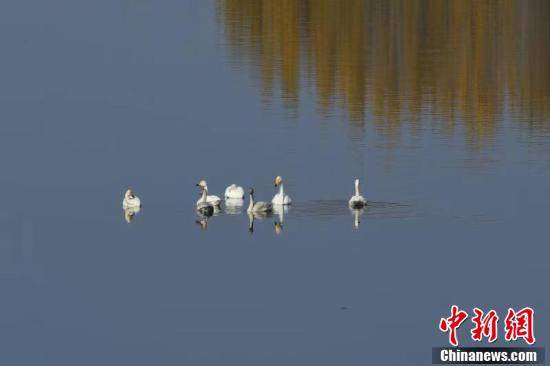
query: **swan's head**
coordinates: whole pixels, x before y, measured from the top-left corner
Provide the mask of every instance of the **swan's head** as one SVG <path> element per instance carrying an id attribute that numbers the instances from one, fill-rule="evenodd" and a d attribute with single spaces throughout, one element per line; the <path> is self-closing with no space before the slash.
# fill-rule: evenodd
<path id="1" fill-rule="evenodd" d="M 277 176 L 275 179 L 274 183 L 275 187 L 280 186 L 278 185 L 282 184 L 283 180 L 281 176 Z"/>
<path id="2" fill-rule="evenodd" d="M 206 188 L 207 190 L 207 184 L 205 180 L 201 180 L 200 182 L 195 185 L 203 189 L 205 189 Z"/>
<path id="3" fill-rule="evenodd" d="M 359 185 L 359 180 L 360 179 L 356 178 L 354 183 L 357 188 Z"/>
<path id="4" fill-rule="evenodd" d="M 125 198 L 130 199 L 135 198 L 135 194 L 134 193 L 131 189 L 127 189 L 126 193 L 125 194 Z"/>
<path id="5" fill-rule="evenodd" d="M 249 191 L 249 195 L 252 196 L 254 195 L 254 188 L 250 188 Z"/>

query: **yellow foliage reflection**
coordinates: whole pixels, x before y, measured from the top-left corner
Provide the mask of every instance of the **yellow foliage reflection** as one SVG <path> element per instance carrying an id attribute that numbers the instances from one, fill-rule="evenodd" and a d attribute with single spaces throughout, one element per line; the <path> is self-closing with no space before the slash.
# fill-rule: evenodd
<path id="1" fill-rule="evenodd" d="M 469 139 L 480 141 L 492 136 L 505 113 L 510 113 L 512 119 L 539 128 L 550 129 L 550 2 L 545 0 L 445 1 L 433 0 L 218 0 L 218 10 L 226 41 L 233 56 L 250 63 L 259 83 L 264 98 L 270 99 L 279 91 L 286 107 L 297 112 L 301 86 L 308 85 L 314 89 L 320 112 L 326 115 L 336 108 L 341 108 L 352 123 L 361 124 L 370 117 L 380 132 L 395 135 L 403 123 L 415 125 L 422 115 L 428 114 L 450 132 L 460 123 Z"/>

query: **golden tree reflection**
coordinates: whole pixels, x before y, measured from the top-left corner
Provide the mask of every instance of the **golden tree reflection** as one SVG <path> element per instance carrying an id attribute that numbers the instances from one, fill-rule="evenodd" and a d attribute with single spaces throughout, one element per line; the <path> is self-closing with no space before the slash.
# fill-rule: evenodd
<path id="1" fill-rule="evenodd" d="M 328 114 L 333 108 L 341 108 L 353 124 L 362 124 L 368 117 L 372 119 L 377 130 L 389 136 L 396 135 L 403 123 L 417 124 L 423 114 L 428 114 L 450 133 L 460 124 L 470 141 L 482 141 L 493 135 L 504 114 L 507 110 L 515 121 L 550 130 L 550 2 L 543 0 L 448 1 L 430 0 L 219 0 L 218 9 L 225 37 L 233 56 L 251 64 L 265 98 L 272 99 L 275 92 L 279 92 L 286 107 L 293 111 L 297 110 L 301 85 L 311 85 L 317 96 L 317 103 L 322 114 Z"/>

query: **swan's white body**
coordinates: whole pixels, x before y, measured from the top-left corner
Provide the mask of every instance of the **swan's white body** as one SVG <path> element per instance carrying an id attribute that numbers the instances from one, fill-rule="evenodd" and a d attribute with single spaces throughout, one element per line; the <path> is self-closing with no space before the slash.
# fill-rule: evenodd
<path id="1" fill-rule="evenodd" d="M 208 195 L 206 198 L 206 202 L 214 206 L 220 206 L 221 202 L 221 200 L 218 196 L 212 195 Z M 202 197 L 197 201 L 197 206 L 203 200 Z"/>
<path id="2" fill-rule="evenodd" d="M 273 197 L 272 202 L 273 204 L 280 205 L 289 205 L 293 202 L 289 195 L 284 193 L 284 186 L 281 184 L 279 187 L 279 192 Z"/>
<path id="3" fill-rule="evenodd" d="M 274 196 L 272 200 L 272 204 L 277 205 L 289 205 L 293 202 L 289 195 L 284 192 L 284 187 L 282 179 L 279 175 L 278 177 L 275 178 L 275 186 L 279 188 L 279 192 Z"/>
<path id="4" fill-rule="evenodd" d="M 129 209 L 141 208 L 141 202 L 139 198 L 135 195 L 131 189 L 128 189 L 125 194 L 122 205 L 124 210 Z"/>
<path id="5" fill-rule="evenodd" d="M 359 179 L 355 179 L 355 194 L 350 198 L 349 202 L 349 206 L 352 208 L 361 208 L 365 206 L 366 206 L 367 202 L 365 198 L 364 197 L 360 195 L 359 186 Z"/>
<path id="6" fill-rule="evenodd" d="M 221 202 L 221 200 L 218 196 L 214 195 L 208 195 L 207 193 L 206 201 L 216 207 L 220 206 Z M 203 192 L 206 191 L 208 192 L 208 188 L 207 184 L 205 180 L 202 180 L 196 185 L 201 188 Z M 197 201 L 197 205 L 203 201 L 202 197 Z"/>
<path id="7" fill-rule="evenodd" d="M 232 184 L 226 188 L 225 193 L 224 195 L 225 199 L 244 199 L 245 194 L 244 189 L 240 186 L 235 185 L 237 184 Z"/>
<path id="8" fill-rule="evenodd" d="M 261 202 L 254 202 L 253 194 L 253 190 L 252 190 L 249 196 L 250 196 L 250 200 L 249 205 L 247 211 L 249 213 L 268 213 L 272 211 L 273 210 L 273 206 L 271 203 L 267 202 L 259 201 Z"/>

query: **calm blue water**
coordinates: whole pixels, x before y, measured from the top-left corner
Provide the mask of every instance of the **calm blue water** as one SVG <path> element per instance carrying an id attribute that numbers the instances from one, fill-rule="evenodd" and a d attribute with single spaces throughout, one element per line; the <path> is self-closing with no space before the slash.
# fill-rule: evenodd
<path id="1" fill-rule="evenodd" d="M 224 13 L 213 1 L 95 1 L 7 1 L 0 4 L 0 295 L 0 363 L 7 365 L 335 365 L 429 365 L 432 347 L 445 345 L 448 337 L 436 329 L 440 317 L 448 316 L 452 303 L 470 311 L 472 307 L 495 308 L 503 318 L 508 307 L 535 307 L 537 346 L 547 346 L 550 333 L 548 279 L 550 186 L 550 124 L 548 74 L 542 67 L 542 90 L 524 97 L 542 105 L 542 112 L 533 116 L 521 102 L 512 114 L 512 103 L 503 102 L 486 132 L 483 118 L 473 127 L 458 119 L 452 132 L 441 127 L 447 117 L 425 100 L 418 116 L 401 109 L 402 123 L 395 134 L 384 133 L 384 118 L 367 106 L 360 122 L 339 111 L 338 95 L 330 113 L 321 113 L 314 79 L 299 75 L 297 95 L 285 96 L 276 85 L 271 94 L 262 93 L 257 69 L 226 36 Z M 273 178 L 281 174 L 295 203 L 286 214 L 278 236 L 274 224 L 278 216 L 255 221 L 252 235 L 247 214 L 211 216 L 205 231 L 197 224 L 194 203 L 199 197 L 194 183 L 207 178 L 211 193 L 220 195 L 231 182 L 256 189 L 257 199 L 270 200 L 275 193 Z M 346 208 L 355 177 L 362 178 L 363 193 L 371 202 L 355 228 L 353 214 Z M 145 206 L 128 225 L 120 204 L 127 187 L 133 187 Z M 461 344 L 468 345 L 468 325 L 459 333 Z"/>

